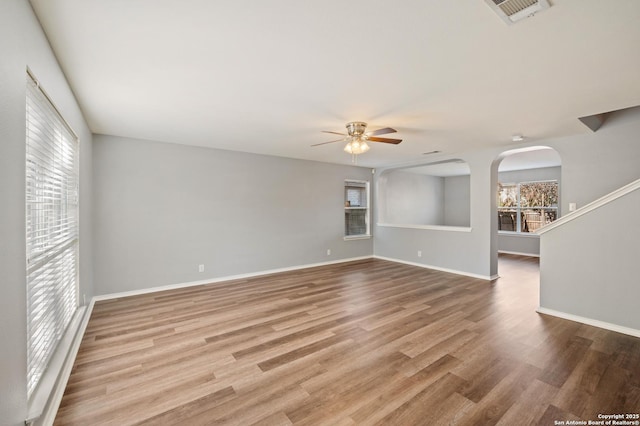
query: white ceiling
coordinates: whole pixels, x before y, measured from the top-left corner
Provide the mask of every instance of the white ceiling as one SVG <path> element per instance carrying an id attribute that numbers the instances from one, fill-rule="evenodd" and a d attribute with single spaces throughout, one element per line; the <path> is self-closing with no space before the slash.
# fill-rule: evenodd
<path id="1" fill-rule="evenodd" d="M 507 156 L 500 162 L 498 171 L 503 172 L 517 170 L 561 166 L 561 158 L 558 152 L 553 149 L 546 147 L 531 147 L 536 149 L 528 149 L 521 152 L 513 153 Z"/>
<path id="2" fill-rule="evenodd" d="M 372 149 L 359 157 L 358 165 L 375 167 L 419 160 L 424 152 L 439 150 L 448 155 L 481 146 L 510 145 L 512 134 L 524 134 L 532 142 L 552 137 L 591 132 L 576 118 L 640 104 L 640 0 L 553 0 L 551 8 L 516 24 L 507 26 L 483 0 L 428 1 L 406 0 L 395 2 L 354 0 L 309 2 L 293 0 L 252 1 L 172 0 L 31 0 L 93 132 L 346 164 L 351 160 L 339 143 L 310 148 L 311 144 L 333 139 L 320 130 L 343 131 L 346 121 L 367 121 L 371 129 L 388 125 L 397 129 L 402 145 L 372 144 Z"/>
<path id="3" fill-rule="evenodd" d="M 459 176 L 470 175 L 470 168 L 468 163 L 460 159 L 453 159 L 448 161 L 438 161 L 419 166 L 415 166 L 405 167 L 396 169 L 400 171 L 442 177 Z"/>
<path id="4" fill-rule="evenodd" d="M 531 147 L 520 149 L 508 154 L 499 164 L 499 172 L 561 166 L 561 159 L 559 153 L 552 148 L 540 146 L 531 146 Z M 400 171 L 443 177 L 470 175 L 470 168 L 468 163 L 460 159 L 452 159 L 448 160 L 443 160 L 426 163 L 424 165 L 403 167 L 399 168 Z"/>

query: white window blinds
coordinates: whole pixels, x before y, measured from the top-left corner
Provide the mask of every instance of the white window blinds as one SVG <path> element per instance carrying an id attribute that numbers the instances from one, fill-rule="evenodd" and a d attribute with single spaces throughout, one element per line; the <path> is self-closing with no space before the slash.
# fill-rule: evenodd
<path id="1" fill-rule="evenodd" d="M 29 397 L 36 387 L 56 347 L 78 306 L 77 286 L 78 276 L 78 139 L 29 73 L 27 80 L 26 113 L 26 248 L 28 360 L 27 383 Z"/>

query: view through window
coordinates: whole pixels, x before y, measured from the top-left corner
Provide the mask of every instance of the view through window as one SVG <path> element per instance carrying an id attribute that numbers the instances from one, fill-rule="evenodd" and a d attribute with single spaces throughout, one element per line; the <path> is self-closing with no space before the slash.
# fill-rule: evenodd
<path id="1" fill-rule="evenodd" d="M 534 232 L 539 228 L 557 219 L 558 201 L 558 181 L 539 181 L 504 184 L 498 183 L 498 230 L 522 233 L 529 233 Z"/>
<path id="2" fill-rule="evenodd" d="M 357 181 L 347 180 L 345 183 L 345 191 L 344 195 L 345 203 L 345 237 L 370 236 L 369 215 L 369 183 L 365 181 Z"/>

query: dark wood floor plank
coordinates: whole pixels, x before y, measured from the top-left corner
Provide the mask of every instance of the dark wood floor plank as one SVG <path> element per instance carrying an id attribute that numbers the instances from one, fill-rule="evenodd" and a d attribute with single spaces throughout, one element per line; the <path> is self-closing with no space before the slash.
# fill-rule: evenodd
<path id="1" fill-rule="evenodd" d="M 464 345 L 478 339 L 479 334 L 464 329 L 456 333 L 452 335 L 446 334 L 444 340 L 434 339 L 433 346 L 415 356 L 410 360 L 401 366 L 401 370 L 405 375 L 410 376 L 435 362 L 443 357 L 451 354 Z"/>
<path id="2" fill-rule="evenodd" d="M 213 407 L 230 399 L 236 396 L 233 387 L 229 386 L 216 392 L 211 393 L 183 405 L 178 406 L 162 413 L 135 423 L 137 425 L 141 425 L 152 426 L 162 424 L 178 424 L 188 422 L 190 418 L 200 414 L 207 409 Z"/>
<path id="3" fill-rule="evenodd" d="M 555 406 L 578 416 L 583 412 L 587 404 L 596 391 L 600 381 L 607 368 L 612 362 L 612 355 L 606 354 L 589 349 L 580 363 L 576 367 L 562 386 L 553 401 Z"/>
<path id="4" fill-rule="evenodd" d="M 436 424 L 440 419 L 430 417 L 435 413 L 430 410 L 425 410 L 424 407 L 439 407 L 455 393 L 458 388 L 464 384 L 464 380 L 448 372 L 447 374 L 429 386 L 424 389 L 381 420 L 375 424 L 380 425 L 415 425 Z"/>
<path id="5" fill-rule="evenodd" d="M 386 386 L 379 392 L 372 395 L 370 400 L 351 414 L 350 418 L 354 420 L 357 424 L 372 424 L 380 421 L 384 418 L 400 408 L 403 404 L 407 403 L 411 400 L 418 394 L 446 375 L 450 373 L 451 369 L 460 363 L 459 360 L 449 355 L 445 355 L 409 377 L 400 377 Z"/>
<path id="6" fill-rule="evenodd" d="M 583 410 L 580 414 L 580 418 L 595 419 L 601 411 L 603 406 L 608 407 L 611 413 L 627 413 L 629 408 L 635 413 L 640 409 L 640 404 L 628 408 L 628 391 L 632 389 L 631 380 L 631 373 L 627 370 L 612 364 L 608 366 L 599 383 L 599 385 L 587 401 Z"/>
<path id="7" fill-rule="evenodd" d="M 553 425 L 562 424 L 558 422 L 566 423 L 568 421 L 579 421 L 583 419 L 571 413 L 565 411 L 559 408 L 552 404 L 550 404 L 545 411 L 539 420 L 537 424 L 541 426 L 544 425 Z"/>
<path id="8" fill-rule="evenodd" d="M 538 298 L 538 259 L 504 254 L 499 261 L 501 279 L 492 282 L 375 259 L 371 259 L 97 302 L 85 333 L 56 418 L 55 425 L 227 425 L 326 425 L 383 424 L 404 425 L 553 424 L 554 420 L 595 420 L 598 413 L 634 412 L 640 404 L 640 339 L 536 313 Z"/>
<path id="9" fill-rule="evenodd" d="M 283 354 L 259 363 L 257 364 L 262 371 L 267 371 L 278 367 L 318 352 L 319 351 L 326 349 L 346 340 L 344 336 L 337 335 L 329 337 Z"/>
<path id="10" fill-rule="evenodd" d="M 492 360 L 483 368 L 478 370 L 474 376 L 467 380 L 464 386 L 459 389 L 458 393 L 470 400 L 476 403 L 480 402 L 489 392 L 493 390 L 498 383 L 514 370 L 515 362 L 497 358 Z"/>
<path id="11" fill-rule="evenodd" d="M 508 375 L 496 382 L 492 389 L 470 410 L 465 418 L 459 424 L 472 426 L 483 425 L 493 425 L 498 423 L 505 414 L 517 401 L 520 397 L 531 385 L 540 373 L 539 368 L 526 364 L 522 364 L 511 369 Z"/>
<path id="12" fill-rule="evenodd" d="M 502 426 L 521 425 L 530 425 L 539 424 L 540 420 L 544 415 L 547 409 L 554 399 L 559 391 L 556 387 L 540 381 L 536 379 L 532 381 L 525 391 L 518 396 L 515 402 L 500 419 L 497 424 Z"/>
<path id="13" fill-rule="evenodd" d="M 575 368 L 584 357 L 588 349 L 592 342 L 589 340 L 578 336 L 574 336 L 567 341 L 562 350 L 555 359 L 553 363 L 547 366 L 539 377 L 540 380 L 557 387 L 561 387 L 574 370 Z"/>
<path id="14" fill-rule="evenodd" d="M 391 368 L 376 371 L 371 369 L 366 365 L 345 374 L 340 382 L 336 382 L 310 393 L 310 397 L 302 404 L 286 412 L 287 416 L 294 424 L 305 425 L 313 425 L 322 423 L 328 415 L 337 419 L 347 416 L 349 412 L 358 408 L 366 402 L 362 396 L 366 394 L 372 389 L 378 389 L 388 383 L 397 373 Z M 383 362 L 391 364 L 404 356 L 396 353 L 395 360 L 391 357 Z"/>

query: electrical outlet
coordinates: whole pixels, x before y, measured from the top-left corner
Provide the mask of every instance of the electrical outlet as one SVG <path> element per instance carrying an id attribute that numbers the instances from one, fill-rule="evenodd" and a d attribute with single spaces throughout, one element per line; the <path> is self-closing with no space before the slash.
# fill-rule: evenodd
<path id="1" fill-rule="evenodd" d="M 327 256 L 330 256 L 331 254 L 331 249 L 327 249 Z"/>
<path id="2" fill-rule="evenodd" d="M 577 207 L 576 203 L 569 203 L 569 211 L 572 212 L 576 210 L 577 208 Z"/>
<path id="3" fill-rule="evenodd" d="M 204 264 L 200 264 L 198 267 L 198 271 L 200 272 L 204 272 Z"/>
<path id="4" fill-rule="evenodd" d="M 417 256 L 420 257 L 422 257 L 422 251 L 420 250 L 417 251 Z"/>

